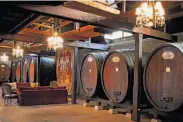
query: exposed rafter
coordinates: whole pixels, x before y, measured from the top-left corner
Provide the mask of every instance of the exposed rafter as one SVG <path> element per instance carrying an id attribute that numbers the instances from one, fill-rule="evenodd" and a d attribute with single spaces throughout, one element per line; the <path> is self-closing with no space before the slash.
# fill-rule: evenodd
<path id="1" fill-rule="evenodd" d="M 113 11 L 117 11 L 116 10 L 117 9 L 114 9 L 110 7 L 105 6 L 108 8 L 103 8 L 101 7 L 105 5 L 103 5 L 98 3 L 89 2 L 90 3 L 88 6 L 87 4 L 83 4 L 84 2 L 88 2 L 88 1 L 85 1 L 81 2 L 82 0 L 79 2 L 81 3 L 73 1 L 69 1 L 64 4 L 64 6 L 72 9 L 79 10 L 84 12 L 93 14 L 101 16 L 108 18 L 113 19 L 124 21 L 125 21 L 128 19 L 126 18 L 124 13 L 119 11 L 120 10 L 117 10 L 118 11 L 117 13 L 119 14 L 113 14 L 116 13 L 116 12 L 110 13 L 105 10 L 110 8 L 110 10 L 112 9 Z M 98 8 L 97 8 L 93 6 L 98 6 Z M 89 5 L 91 4 L 91 6 L 89 6 Z M 98 5 L 95 5 L 96 4 Z"/>
<path id="2" fill-rule="evenodd" d="M 21 34 L 0 34 L 0 39 L 14 40 L 17 41 L 27 42 L 31 42 L 38 43 L 43 41 L 46 40 L 44 37 L 39 37 L 29 36 Z"/>
<path id="3" fill-rule="evenodd" d="M 50 23 L 53 19 L 51 16 L 49 19 L 48 17 L 48 20 L 44 22 L 40 23 L 43 24 Z M 32 29 L 36 29 L 40 27 L 38 24 L 37 26 Z"/>
<path id="4" fill-rule="evenodd" d="M 63 22 L 61 22 L 61 23 L 58 27 L 54 28 L 56 29 L 60 28 L 73 22 L 71 21 L 67 21 L 67 20 Z"/>
<path id="5" fill-rule="evenodd" d="M 43 24 L 36 23 L 32 23 L 32 24 L 40 27 L 44 27 L 50 29 L 52 29 L 52 26 L 47 25 Z"/>
<path id="6" fill-rule="evenodd" d="M 35 14 L 31 14 L 30 16 L 26 18 L 16 26 L 8 32 L 13 33 L 17 33 L 23 29 L 24 28 L 28 26 L 32 23 L 41 18 L 40 17 L 40 16 Z"/>
<path id="7" fill-rule="evenodd" d="M 84 22 L 89 22 L 94 25 L 97 25 L 105 27 L 114 29 L 118 29 L 131 32 L 140 33 L 157 38 L 163 39 L 167 41 L 171 41 L 175 39 L 171 37 L 173 36 L 172 35 L 155 30 L 141 27 L 136 28 L 135 26 L 134 28 L 134 24 L 128 23 L 124 21 L 126 20 L 121 18 L 124 18 L 123 17 L 115 15 L 117 17 L 113 17 L 105 14 L 101 15 L 102 12 L 98 12 L 97 9 L 95 8 L 91 9 L 93 10 L 88 9 L 87 13 L 86 11 L 85 13 L 81 6 L 80 9 L 81 9 L 80 11 L 68 8 L 65 7 L 61 5 L 59 6 L 51 6 L 41 5 L 37 6 L 33 5 L 19 5 L 19 7 L 30 10 L 32 11 L 41 13 L 47 15 L 63 18 L 67 18 L 67 19 L 79 21 Z M 89 13 L 93 13 L 93 14 L 89 14 Z M 97 15 L 96 10 L 98 13 Z M 79 9 L 79 8 L 80 7 L 76 8 Z M 95 14 L 96 12 L 96 15 L 93 15 Z M 100 15 L 100 16 L 98 15 L 99 13 Z M 118 21 L 117 19 L 118 17 Z M 120 17 L 121 19 L 119 19 Z"/>

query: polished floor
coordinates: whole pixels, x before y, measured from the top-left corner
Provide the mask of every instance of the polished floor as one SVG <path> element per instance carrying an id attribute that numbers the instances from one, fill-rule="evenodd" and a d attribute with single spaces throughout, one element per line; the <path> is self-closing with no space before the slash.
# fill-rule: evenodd
<path id="1" fill-rule="evenodd" d="M 116 115 L 109 114 L 107 110 L 97 111 L 92 107 L 84 107 L 81 105 L 73 105 L 69 104 L 65 105 L 51 105 L 37 106 L 23 107 L 19 106 L 16 104 L 16 100 L 14 100 L 12 105 L 7 105 L 5 106 L 2 99 L 0 99 L 0 122 L 130 122 L 132 121 L 128 118 L 125 118 L 125 116 L 121 114 L 114 114 Z"/>

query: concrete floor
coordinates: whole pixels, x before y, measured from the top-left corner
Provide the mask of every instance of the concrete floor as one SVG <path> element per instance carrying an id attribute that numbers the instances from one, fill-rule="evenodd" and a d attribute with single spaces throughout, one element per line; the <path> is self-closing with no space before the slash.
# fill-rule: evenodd
<path id="1" fill-rule="evenodd" d="M 16 105 L 16 100 L 13 100 L 13 103 L 14 104 L 5 106 L 2 99 L 0 99 L 0 122 L 130 122 L 132 121 L 128 118 L 125 118 L 125 115 L 119 114 L 114 114 L 116 115 L 109 114 L 107 110 L 97 111 L 92 107 L 84 107 L 81 105 L 72 105 L 68 104 L 62 105 L 54 105 L 34 106 L 24 107 Z"/>

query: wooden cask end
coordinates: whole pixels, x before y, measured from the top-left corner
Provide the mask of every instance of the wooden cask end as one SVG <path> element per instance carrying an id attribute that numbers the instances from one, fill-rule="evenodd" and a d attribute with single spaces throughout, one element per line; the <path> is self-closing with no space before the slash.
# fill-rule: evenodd
<path id="1" fill-rule="evenodd" d="M 16 81 L 16 65 L 17 65 L 15 61 L 12 61 L 11 70 L 11 81 L 14 82 Z"/>
<path id="2" fill-rule="evenodd" d="M 165 44 L 159 47 L 153 51 L 148 60 L 145 68 L 144 75 L 144 81 L 143 83 L 145 92 L 149 100 L 155 108 L 161 111 L 166 112 L 172 112 L 180 109 L 182 105 L 183 101 L 183 73 L 183 68 L 182 64 L 183 60 L 183 44 L 177 43 L 174 43 L 170 44 Z"/>
<path id="3" fill-rule="evenodd" d="M 16 80 L 17 82 L 21 82 L 21 61 L 18 61 L 16 67 Z"/>
<path id="4" fill-rule="evenodd" d="M 94 53 L 90 53 L 84 57 L 81 67 L 80 76 L 81 82 L 81 86 L 85 96 L 89 97 L 93 97 L 97 96 L 101 97 L 105 97 L 104 90 L 103 92 L 100 76 L 101 78 L 101 67 L 105 58 L 107 54 L 107 52 L 98 52 Z"/>
<path id="5" fill-rule="evenodd" d="M 28 71 L 30 63 L 30 59 L 24 59 L 23 63 L 22 74 L 22 82 L 28 82 Z"/>
<path id="6" fill-rule="evenodd" d="M 101 81 L 102 81 L 102 85 L 105 93 L 109 100 L 110 100 L 117 103 L 121 103 L 127 101 L 131 101 L 132 103 L 133 91 L 133 87 L 134 73 L 135 55 L 135 51 L 131 50 L 117 50 L 115 51 L 111 51 L 107 56 L 103 64 Z M 143 67 L 148 57 L 148 53 L 143 53 L 142 63 Z"/>
<path id="7" fill-rule="evenodd" d="M 8 67 L 8 65 L 4 63 L 0 63 L 0 82 L 7 82 L 9 80 L 10 76 L 11 69 L 9 65 Z"/>
<path id="8" fill-rule="evenodd" d="M 56 81 L 56 62 L 54 58 L 46 57 L 40 57 L 39 70 L 40 70 L 39 72 L 39 76 L 40 82 L 39 82 L 41 86 L 49 86 L 51 81 Z"/>
<path id="9" fill-rule="evenodd" d="M 38 77 L 37 74 L 37 58 L 32 58 L 30 61 L 29 65 L 28 74 L 28 78 L 29 82 L 36 82 L 36 77 Z"/>

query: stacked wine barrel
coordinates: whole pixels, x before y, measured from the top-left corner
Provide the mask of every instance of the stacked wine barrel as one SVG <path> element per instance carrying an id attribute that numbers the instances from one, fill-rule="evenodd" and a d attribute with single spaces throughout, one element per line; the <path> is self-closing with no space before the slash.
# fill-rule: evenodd
<path id="1" fill-rule="evenodd" d="M 11 68 L 8 64 L 4 63 L 0 63 L 0 83 L 7 82 L 9 80 L 11 72 Z"/>

